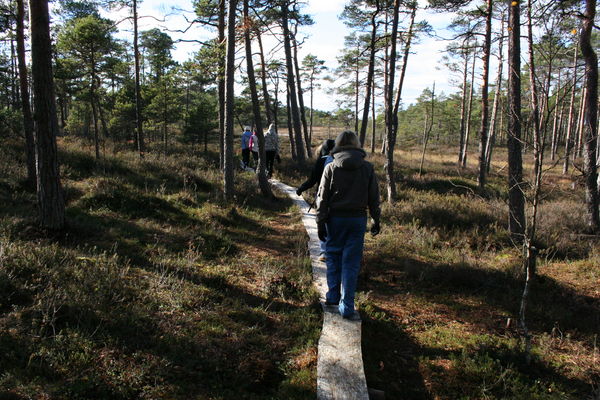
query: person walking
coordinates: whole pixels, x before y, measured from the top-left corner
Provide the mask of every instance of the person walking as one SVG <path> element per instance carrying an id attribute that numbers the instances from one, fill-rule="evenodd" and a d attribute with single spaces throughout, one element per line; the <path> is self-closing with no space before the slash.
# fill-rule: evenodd
<path id="1" fill-rule="evenodd" d="M 311 174 L 308 179 L 299 186 L 296 191 L 296 194 L 300 196 L 303 192 L 311 188 L 316 184 L 320 184 L 319 183 L 321 179 L 327 158 L 330 152 L 333 148 L 335 144 L 335 141 L 331 139 L 327 139 L 321 144 L 317 150 L 319 156 L 316 161 L 311 172 Z"/>
<path id="2" fill-rule="evenodd" d="M 271 124 L 265 136 L 265 147 L 266 163 L 267 177 L 270 179 L 273 173 L 274 165 L 275 158 L 279 156 L 279 140 L 277 131 L 274 124 Z"/>
<path id="3" fill-rule="evenodd" d="M 297 188 L 296 193 L 299 197 L 305 191 L 317 184 L 318 185 L 321 179 L 325 165 L 332 161 L 334 159 L 330 156 L 330 152 L 333 148 L 336 142 L 332 139 L 326 139 L 319 147 L 317 152 L 319 155 L 308 179 Z M 325 241 L 320 241 L 320 252 L 319 261 L 326 261 L 325 246 Z"/>
<path id="4" fill-rule="evenodd" d="M 249 143 L 250 150 L 251 150 L 254 162 L 254 170 L 256 170 L 258 166 L 259 154 L 259 144 L 258 137 L 255 132 L 252 132 Z"/>
<path id="5" fill-rule="evenodd" d="M 252 134 L 250 126 L 245 126 L 241 139 L 242 164 L 242 167 L 244 170 L 249 167 L 250 147 L 250 141 Z"/>
<path id="6" fill-rule="evenodd" d="M 367 208 L 372 219 L 371 234 L 376 236 L 380 231 L 380 221 L 379 188 L 373 165 L 365 160 L 366 154 L 360 147 L 359 139 L 353 131 L 344 131 L 335 139 L 335 146 L 331 152 L 334 161 L 325 167 L 320 183 L 316 202 L 318 234 L 321 241 L 325 241 L 328 291 L 326 295 L 326 305 L 337 305 L 342 317 L 350 319 L 361 319 L 354 309 L 354 301 L 364 244 L 364 236 L 367 226 Z"/>

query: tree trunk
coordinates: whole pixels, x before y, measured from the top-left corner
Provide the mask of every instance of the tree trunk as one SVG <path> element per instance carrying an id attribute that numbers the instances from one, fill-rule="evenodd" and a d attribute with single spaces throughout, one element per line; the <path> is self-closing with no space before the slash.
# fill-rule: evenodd
<path id="1" fill-rule="evenodd" d="M 52 46 L 49 27 L 48 0 L 31 0 L 29 4 L 30 14 L 31 44 L 32 68 L 34 100 L 34 118 L 36 126 L 36 162 L 37 194 L 41 226 L 50 229 L 63 229 L 65 220 L 64 209 L 65 205 L 61 184 L 57 156 L 56 137 L 59 132 L 56 110 L 52 66 Z"/>
<path id="2" fill-rule="evenodd" d="M 293 42 L 293 61 L 296 77 L 297 90 L 298 102 L 298 106 L 300 113 L 300 118 L 303 135 L 306 148 L 306 153 L 309 158 L 312 157 L 312 152 L 310 139 L 306 117 L 305 112 L 303 93 L 298 57 L 298 44 L 295 38 L 295 32 L 291 39 Z M 295 28 L 297 31 L 297 24 Z"/>
<path id="3" fill-rule="evenodd" d="M 260 31 L 257 27 L 256 31 L 256 35 L 259 46 L 259 52 L 261 63 L 261 78 L 262 84 L 263 98 L 265 105 L 265 110 L 267 118 L 267 124 L 270 125 L 273 121 L 273 111 L 271 108 L 270 101 L 267 84 L 266 64 L 265 61 L 263 45 L 262 40 L 262 36 Z"/>
<path id="4" fill-rule="evenodd" d="M 369 116 L 369 108 L 371 99 L 371 95 L 374 76 L 376 49 L 377 28 L 378 26 L 376 19 L 379 12 L 379 1 L 376 1 L 376 11 L 371 14 L 371 24 L 372 28 L 370 42 L 370 53 L 365 92 L 365 99 L 359 137 L 361 146 L 364 146 Z"/>
<path id="5" fill-rule="evenodd" d="M 373 82 L 372 87 L 372 97 L 371 95 L 372 103 L 372 125 L 371 146 L 371 153 L 373 154 L 375 151 L 376 126 L 376 120 L 375 99 L 375 82 Z"/>
<path id="6" fill-rule="evenodd" d="M 265 171 L 265 152 L 264 139 L 260 106 L 257 91 L 252 56 L 251 39 L 250 35 L 251 23 L 249 19 L 248 8 L 248 0 L 244 0 L 243 6 L 244 28 L 244 36 L 248 83 L 251 96 L 253 113 L 254 115 L 255 132 L 258 139 L 259 149 L 259 158 L 256 170 L 259 187 L 263 196 L 272 198 L 273 196 Z"/>
<path id="7" fill-rule="evenodd" d="M 572 154 L 572 159 L 574 162 L 577 158 L 582 156 L 583 138 L 583 132 L 584 118 L 586 106 L 587 87 L 584 86 L 581 96 L 580 101 L 580 107 L 577 125 L 576 133 L 575 148 Z"/>
<path id="8" fill-rule="evenodd" d="M 422 157 L 421 158 L 419 170 L 419 177 L 421 177 L 423 172 L 424 160 L 426 152 L 428 142 L 433 125 L 434 121 L 434 116 L 435 94 L 435 81 L 433 84 L 431 104 L 431 120 L 428 127 L 428 119 L 429 115 L 426 115 L 425 125 L 423 139 Z"/>
<path id="9" fill-rule="evenodd" d="M 527 242 L 524 246 L 525 252 L 525 258 L 524 262 L 525 270 L 525 283 L 521 298 L 519 316 L 519 325 L 525 338 L 525 353 L 526 363 L 529 364 L 531 360 L 531 337 L 526 324 L 526 312 L 530 290 L 536 274 L 536 268 L 537 250 L 528 239 Z"/>
<path id="10" fill-rule="evenodd" d="M 522 185 L 522 159 L 521 136 L 521 104 L 520 51 L 520 3 L 509 0 L 509 32 L 508 97 L 509 115 L 507 141 L 508 151 L 508 173 L 509 195 L 509 229 L 512 239 L 517 243 L 522 243 L 525 230 L 525 216 L 524 212 L 525 200 Z"/>
<path id="11" fill-rule="evenodd" d="M 278 129 L 278 120 L 279 112 L 278 114 L 279 104 L 278 98 L 279 92 L 279 78 L 277 77 L 274 83 L 274 92 L 273 113 L 273 123 L 275 124 L 275 128 Z"/>
<path id="12" fill-rule="evenodd" d="M 499 127 L 498 132 L 500 133 L 499 138 L 499 144 L 503 144 L 507 142 L 507 140 L 506 136 L 507 136 L 505 128 L 504 130 L 505 115 L 508 119 L 507 114 L 508 111 L 502 103 L 502 99 L 501 98 L 500 110 L 499 115 L 500 113 L 499 122 Z M 491 155 L 490 158 L 491 160 Z"/>
<path id="13" fill-rule="evenodd" d="M 554 109 L 553 124 L 551 140 L 551 153 L 550 157 L 551 161 L 554 161 L 556 156 L 556 151 L 558 143 L 560 123 L 561 123 L 560 117 L 562 114 L 562 107 L 563 103 L 560 99 L 561 95 L 561 71 L 559 68 L 557 88 L 555 96 L 556 96 L 555 104 Z M 559 100 L 560 102 L 560 108 L 559 105 Z"/>
<path id="14" fill-rule="evenodd" d="M 294 133 L 294 137 L 296 153 L 296 160 L 299 164 L 303 164 L 305 162 L 306 158 L 302 134 L 302 130 L 298 105 L 297 101 L 296 86 L 290 39 L 290 34 L 288 24 L 288 6 L 287 2 L 283 2 L 281 6 L 282 16 L 283 37 L 286 62 L 288 85 L 290 108 Z"/>
<path id="15" fill-rule="evenodd" d="M 572 84 L 572 90 L 569 108 L 566 137 L 565 142 L 565 149 L 563 169 L 563 174 L 567 174 L 569 167 L 569 159 L 570 153 L 573 147 L 574 142 L 572 137 L 574 112 L 575 97 L 577 77 L 577 71 L 578 49 L 579 42 L 574 51 L 573 73 Z"/>
<path id="16" fill-rule="evenodd" d="M 536 237 L 537 216 L 539 207 L 539 202 L 542 182 L 543 152 L 544 143 L 541 133 L 541 125 L 539 109 L 539 97 L 536 82 L 532 27 L 532 5 L 531 0 L 528 0 L 527 6 L 528 14 L 528 32 L 529 64 L 531 100 L 533 116 L 533 123 L 534 141 L 533 145 L 534 155 L 534 176 L 532 188 L 532 204 L 529 223 L 526 228 L 526 233 L 523 244 L 526 279 L 525 285 L 522 296 L 519 316 L 520 326 L 523 332 L 525 339 L 525 347 L 526 359 L 529 364 L 530 359 L 531 339 L 526 323 L 526 312 L 528 297 L 536 272 L 536 265 L 537 249 L 533 247 Z"/>
<path id="17" fill-rule="evenodd" d="M 67 109 L 67 102 L 65 99 L 65 95 L 60 93 L 57 93 L 57 97 L 58 107 L 60 115 L 60 128 L 63 132 L 66 125 Z"/>
<path id="18" fill-rule="evenodd" d="M 469 57 L 467 53 L 466 55 L 467 50 L 465 49 L 463 75 L 461 107 L 460 132 L 459 144 L 458 165 L 462 167 L 463 150 L 465 134 L 466 119 L 467 93 L 467 87 L 468 65 Z"/>
<path id="19" fill-rule="evenodd" d="M 16 82 L 18 79 L 17 62 L 15 61 L 17 57 L 16 53 L 14 35 L 10 35 L 11 56 L 10 61 L 10 76 L 11 98 L 11 106 L 15 111 L 18 107 L 18 99 L 19 95 L 18 90 L 18 86 Z"/>
<path id="20" fill-rule="evenodd" d="M 500 37 L 498 47 L 499 60 L 496 81 L 496 87 L 489 130 L 488 139 L 486 146 L 486 153 L 485 157 L 486 161 L 486 173 L 489 174 L 491 165 L 491 160 L 493 149 L 495 143 L 496 125 L 501 94 L 503 57 L 503 47 L 504 25 L 504 19 L 502 17 Z"/>
<path id="21" fill-rule="evenodd" d="M 186 83 L 185 94 L 185 107 L 184 128 L 184 132 L 188 132 L 190 128 L 190 115 L 189 111 L 190 105 L 190 90 L 191 82 L 189 78 Z"/>
<path id="22" fill-rule="evenodd" d="M 219 112 L 219 164 L 222 171 L 225 167 L 225 87 L 225 58 L 220 54 L 218 65 L 218 90 Z M 222 51 L 225 44 L 225 14 L 226 16 L 225 7 L 226 0 L 219 0 L 218 34 L 219 47 Z M 230 110 L 230 117 L 233 118 L 233 117 Z"/>
<path id="23" fill-rule="evenodd" d="M 29 86 L 25 52 L 24 23 L 25 13 L 23 0 L 17 0 L 16 36 L 18 65 L 21 100 L 21 106 L 25 139 L 26 143 L 27 169 L 27 183 L 32 186 L 36 183 L 34 129 L 29 96 Z"/>
<path id="24" fill-rule="evenodd" d="M 404 49 L 403 62 L 399 80 L 395 96 L 394 107 L 394 114 L 397 116 L 399 109 L 400 102 L 402 94 L 404 80 L 406 75 L 408 57 L 410 53 L 415 21 L 416 12 L 418 5 L 417 3 L 413 3 L 411 13 L 409 28 L 407 35 L 407 42 Z M 396 117 L 394 120 L 396 125 L 394 130 L 397 131 L 397 127 L 398 121 Z M 394 141 L 395 144 L 395 138 Z"/>
<path id="25" fill-rule="evenodd" d="M 598 188 L 597 157 L 596 148 L 598 140 L 598 63 L 597 56 L 591 44 L 591 34 L 594 23 L 596 8 L 596 0 L 586 0 L 586 11 L 581 32 L 580 41 L 581 50 L 585 61 L 586 69 L 585 73 L 587 93 L 586 99 L 584 127 L 584 169 L 587 215 L 587 225 L 591 232 L 600 233 L 599 198 Z"/>
<path id="26" fill-rule="evenodd" d="M 94 134 L 95 153 L 96 159 L 100 159 L 99 142 L 98 114 L 95 98 L 95 72 L 94 67 L 92 67 L 90 87 L 90 100 L 92 111 Z M 95 62 L 92 58 L 92 64 Z"/>
<path id="27" fill-rule="evenodd" d="M 99 114 L 99 116 L 102 128 L 102 132 L 104 137 L 105 138 L 109 137 L 109 133 L 107 124 L 102 106 L 100 102 L 100 98 L 98 98 L 97 101 L 97 106 Z"/>
<path id="28" fill-rule="evenodd" d="M 313 127 L 314 105 L 314 77 L 311 73 L 310 84 L 310 101 L 309 128 L 309 142 L 312 143 L 313 135 Z"/>
<path id="29" fill-rule="evenodd" d="M 164 151 L 164 155 L 167 156 L 168 150 L 168 92 L 167 79 L 163 72 L 161 75 L 164 82 L 163 93 L 163 137 Z"/>
<path id="30" fill-rule="evenodd" d="M 234 83 L 235 61 L 235 42 L 236 38 L 235 34 L 236 22 L 236 0 L 229 0 L 228 8 L 227 29 L 227 45 L 226 56 L 225 73 L 224 120 L 225 133 L 224 142 L 224 195 L 227 200 L 233 199 L 234 191 L 234 164 L 233 160 L 234 148 L 233 132 L 234 126 Z"/>
<path id="31" fill-rule="evenodd" d="M 145 141 L 143 129 L 143 114 L 142 107 L 143 107 L 141 95 L 140 74 L 140 57 L 138 41 L 138 23 L 137 0 L 133 0 L 132 6 L 133 10 L 133 20 L 134 34 L 133 43 L 134 49 L 135 79 L 135 103 L 136 125 L 136 136 L 137 148 L 140 158 L 144 158 L 145 148 Z"/>
<path id="32" fill-rule="evenodd" d="M 394 0 L 390 55 L 388 67 L 388 83 L 386 96 L 387 100 L 386 116 L 387 136 L 386 162 L 385 167 L 387 186 L 388 203 L 393 203 L 396 196 L 396 191 L 394 171 L 394 147 L 396 136 L 395 126 L 397 128 L 397 113 L 394 113 L 394 83 L 396 64 L 396 46 L 398 30 L 399 10 L 400 0 Z"/>
<path id="33" fill-rule="evenodd" d="M 385 128 L 383 132 L 381 151 L 382 154 L 386 154 L 387 143 L 388 125 L 387 117 L 389 105 L 388 104 L 389 78 L 389 46 L 390 48 L 388 37 L 389 14 L 386 7 L 385 15 L 384 32 L 385 43 L 384 66 L 383 76 L 384 74 L 384 92 L 383 90 L 385 117 Z"/>
<path id="34" fill-rule="evenodd" d="M 528 22 L 527 20 L 528 31 L 527 35 L 528 41 L 529 70 L 530 80 L 530 86 L 531 100 L 533 119 L 533 142 L 534 164 L 534 179 L 537 179 L 539 173 L 542 166 L 543 150 L 543 146 L 540 128 L 540 121 L 539 98 L 538 90 L 536 80 L 535 64 L 533 43 L 532 20 L 532 7 L 531 0 L 528 0 L 527 6 L 528 14 Z"/>
<path id="35" fill-rule="evenodd" d="M 473 104 L 474 80 L 474 74 L 476 61 L 476 57 L 474 54 L 471 73 L 471 82 L 470 86 L 469 99 L 467 105 L 468 106 L 467 110 L 466 121 L 465 136 L 462 151 L 462 167 L 465 168 L 467 164 L 468 149 L 471 125 L 471 119 Z"/>
<path id="36" fill-rule="evenodd" d="M 486 29 L 483 52 L 483 65 L 481 105 L 482 109 L 481 114 L 481 118 L 479 148 L 479 164 L 478 185 L 480 189 L 484 189 L 486 181 L 487 170 L 486 153 L 488 137 L 489 111 L 488 86 L 489 86 L 489 61 L 491 50 L 491 32 L 492 26 L 493 0 L 487 0 L 486 23 Z"/>
<path id="37" fill-rule="evenodd" d="M 488 139 L 486 155 L 487 173 L 489 174 L 491 167 L 491 163 L 493 152 L 496 142 L 496 133 L 499 129 L 496 128 L 497 125 L 502 125 L 497 123 L 500 115 L 500 121 L 502 117 L 502 113 L 501 106 L 502 108 L 501 99 L 501 93 L 498 92 L 494 95 L 499 97 L 497 102 L 494 98 L 494 107 L 492 112 L 491 123 L 489 130 L 489 139 Z"/>
<path id="38" fill-rule="evenodd" d="M 358 124 L 359 102 L 359 89 L 360 83 L 359 79 L 360 67 L 359 69 L 360 62 L 359 58 L 360 54 L 360 48 L 358 40 L 357 42 L 356 52 L 355 69 L 355 99 L 354 122 L 354 132 L 357 133 L 358 131 Z"/>
<path id="39" fill-rule="evenodd" d="M 290 144 L 291 151 L 293 161 L 297 161 L 296 143 L 294 137 L 292 124 L 291 107 L 289 86 L 288 84 L 286 95 L 286 100 L 287 126 Z"/>

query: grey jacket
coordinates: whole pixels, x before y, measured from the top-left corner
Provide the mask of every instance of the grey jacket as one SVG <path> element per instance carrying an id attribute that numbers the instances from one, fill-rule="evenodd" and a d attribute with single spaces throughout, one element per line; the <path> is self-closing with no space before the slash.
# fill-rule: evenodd
<path id="1" fill-rule="evenodd" d="M 265 151 L 274 151 L 279 154 L 279 140 L 277 131 L 273 129 L 268 131 L 267 132 L 264 137 L 265 139 Z"/>
<path id="2" fill-rule="evenodd" d="M 337 147 L 332 150 L 334 161 L 326 166 L 321 179 L 316 202 L 317 222 L 324 222 L 331 216 L 354 217 L 367 215 L 367 207 L 371 216 L 375 221 L 379 221 L 380 216 L 379 193 L 379 188 L 373 165 L 365 160 L 366 153 L 362 149 Z"/>

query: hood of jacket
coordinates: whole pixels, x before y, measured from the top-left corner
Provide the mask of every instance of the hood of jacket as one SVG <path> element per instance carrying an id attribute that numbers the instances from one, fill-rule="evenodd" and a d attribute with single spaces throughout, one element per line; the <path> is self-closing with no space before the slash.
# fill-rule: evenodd
<path id="1" fill-rule="evenodd" d="M 366 153 L 363 149 L 352 147 L 335 147 L 331 153 L 334 159 L 334 165 L 343 169 L 352 170 L 357 169 L 361 167 L 365 161 Z"/>

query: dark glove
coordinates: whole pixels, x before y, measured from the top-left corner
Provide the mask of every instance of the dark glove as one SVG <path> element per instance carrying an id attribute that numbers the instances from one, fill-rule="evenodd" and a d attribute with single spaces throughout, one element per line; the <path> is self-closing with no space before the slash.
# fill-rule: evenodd
<path id="1" fill-rule="evenodd" d="M 318 230 L 318 234 L 319 240 L 323 242 L 326 241 L 327 235 L 326 225 L 325 222 L 318 222 L 317 225 Z"/>
<path id="2" fill-rule="evenodd" d="M 299 196 L 301 196 L 302 192 L 303 192 L 301 188 L 299 188 L 296 190 L 296 194 Z"/>
<path id="3" fill-rule="evenodd" d="M 375 220 L 371 227 L 370 232 L 372 236 L 375 236 L 379 234 L 381 229 L 380 222 Z"/>

